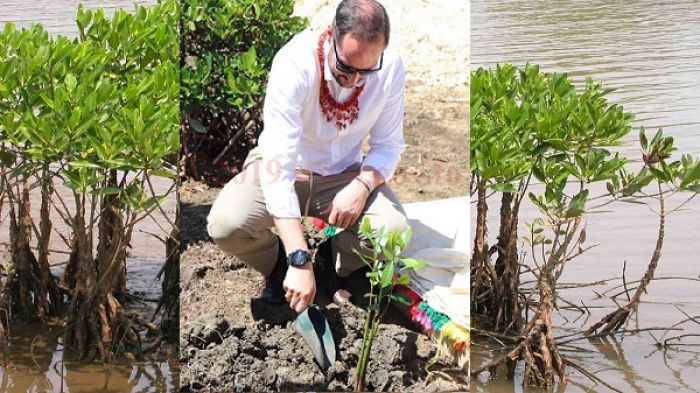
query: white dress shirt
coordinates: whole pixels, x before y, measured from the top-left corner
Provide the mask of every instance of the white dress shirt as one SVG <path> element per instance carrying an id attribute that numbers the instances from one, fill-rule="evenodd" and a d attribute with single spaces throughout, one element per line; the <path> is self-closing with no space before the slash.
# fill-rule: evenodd
<path id="1" fill-rule="evenodd" d="M 325 176 L 337 174 L 356 163 L 375 168 L 387 181 L 392 177 L 405 146 L 403 134 L 404 90 L 405 73 L 402 60 L 397 53 L 387 48 L 384 53 L 382 69 L 367 76 L 364 89 L 359 98 L 359 117 L 342 130 L 336 129 L 335 121 L 327 122 L 322 112 L 319 101 L 320 91 L 320 74 L 316 52 L 320 32 L 308 29 L 296 36 L 275 55 L 269 76 L 263 111 L 264 127 L 259 139 L 259 147 L 262 157 L 260 172 L 261 185 L 268 212 L 276 218 L 300 218 L 301 214 L 299 203 L 294 187 L 296 167 Z M 328 62 L 328 52 L 333 50 L 329 39 L 324 45 L 324 58 L 325 78 L 332 96 L 339 102 L 344 102 L 352 95 L 354 88 L 343 88 L 333 79 Z M 369 150 L 363 161 L 361 147 L 363 138 L 369 134 Z"/>

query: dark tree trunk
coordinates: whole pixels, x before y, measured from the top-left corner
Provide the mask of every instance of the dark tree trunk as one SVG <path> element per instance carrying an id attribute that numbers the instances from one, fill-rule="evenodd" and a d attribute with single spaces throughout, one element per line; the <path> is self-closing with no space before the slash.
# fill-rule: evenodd
<path id="1" fill-rule="evenodd" d="M 488 233 L 487 222 L 487 217 L 488 207 L 486 199 L 486 183 L 480 180 L 477 186 L 477 212 L 474 242 L 474 248 L 470 262 L 471 276 L 471 303 L 472 313 L 479 314 L 487 314 L 496 307 L 497 289 L 495 285 L 495 274 L 489 260 L 489 256 L 487 238 Z"/>
<path id="2" fill-rule="evenodd" d="M 48 306 L 50 315 L 59 315 L 61 311 L 63 299 L 55 278 L 51 273 L 48 257 L 49 253 L 48 249 L 49 245 L 52 226 L 49 209 L 51 193 L 51 181 L 48 164 L 44 164 L 42 171 L 42 186 L 40 216 L 40 235 L 38 241 L 38 255 L 40 288 L 42 288 L 42 301 L 48 303 Z"/>
<path id="3" fill-rule="evenodd" d="M 30 214 L 30 205 L 29 192 L 25 180 L 21 193 L 12 199 L 18 203 L 17 209 L 13 208 L 14 202 L 10 202 L 10 247 L 12 263 L 16 271 L 7 281 L 9 288 L 10 297 L 8 301 L 12 314 L 21 315 L 28 320 L 35 317 L 44 318 L 50 314 L 46 289 L 40 282 L 41 270 L 38 262 L 31 248 L 32 221 Z"/>
<path id="4" fill-rule="evenodd" d="M 93 358 L 107 353 L 102 345 L 97 318 L 98 312 L 90 312 L 99 307 L 99 302 L 93 296 L 97 283 L 97 271 L 92 256 L 92 242 L 89 238 L 85 221 L 85 207 L 83 201 L 83 196 L 78 195 L 76 199 L 76 213 L 74 219 L 74 232 L 73 249 L 71 255 L 74 271 L 74 277 L 69 277 L 66 281 L 76 284 L 71 288 L 71 302 L 68 313 L 68 322 L 64 340 L 67 346 L 76 349 L 79 358 Z"/>
<path id="5" fill-rule="evenodd" d="M 110 288 L 118 301 L 122 303 L 125 302 L 127 294 L 126 279 L 126 242 L 124 238 L 124 232 L 123 219 L 119 205 L 120 205 L 119 195 L 104 195 L 101 205 L 98 232 L 97 258 L 99 277 L 103 277 L 105 273 L 109 273 L 109 278 L 104 282 L 105 288 Z M 106 186 L 111 187 L 117 187 L 117 172 L 111 170 Z"/>
<path id="6" fill-rule="evenodd" d="M 500 296 L 498 300 L 498 311 L 493 314 L 494 331 L 519 331 L 522 326 L 521 308 L 518 299 L 519 275 L 517 237 L 519 207 L 513 193 L 503 193 L 501 201 L 499 234 L 496 248 L 498 253 L 495 268 Z"/>
<path id="7" fill-rule="evenodd" d="M 176 226 L 172 231 L 166 242 L 166 261 L 163 270 L 162 294 L 159 302 L 158 309 L 163 309 L 163 316 L 161 320 L 161 332 L 166 341 L 171 344 L 177 344 L 179 341 L 179 311 L 180 279 L 180 254 L 179 217 L 175 221 Z"/>

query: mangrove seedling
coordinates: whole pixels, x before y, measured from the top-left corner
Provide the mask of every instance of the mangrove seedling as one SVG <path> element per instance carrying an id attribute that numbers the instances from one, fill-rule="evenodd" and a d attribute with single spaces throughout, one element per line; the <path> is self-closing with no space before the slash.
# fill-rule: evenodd
<path id="1" fill-rule="evenodd" d="M 401 233 L 394 231 L 387 232 L 385 228 L 372 229 L 369 219 L 365 217 L 362 222 L 359 229 L 360 234 L 369 249 L 367 253 L 356 252 L 371 269 L 367 274 L 370 284 L 370 292 L 364 295 L 368 301 L 365 317 L 362 343 L 358 360 L 355 384 L 355 391 L 362 391 L 365 384 L 365 376 L 373 342 L 381 320 L 392 301 L 406 303 L 403 298 L 394 293 L 394 285 L 407 285 L 411 279 L 405 273 L 398 278 L 394 278 L 396 272 L 407 273 L 411 270 L 418 270 L 426 265 L 425 261 L 401 257 L 399 256 L 405 249 L 411 238 L 411 232 L 410 227 Z"/>

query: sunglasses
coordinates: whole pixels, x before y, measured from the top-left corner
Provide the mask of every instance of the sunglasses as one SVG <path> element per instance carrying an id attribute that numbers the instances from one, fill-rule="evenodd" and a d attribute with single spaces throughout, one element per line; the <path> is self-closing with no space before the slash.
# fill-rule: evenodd
<path id="1" fill-rule="evenodd" d="M 381 53 L 379 64 L 377 68 L 369 69 L 358 69 L 353 67 L 346 64 L 341 61 L 338 55 L 335 36 L 333 38 L 333 45 L 336 61 L 336 68 L 340 71 L 347 74 L 353 74 L 358 73 L 361 77 L 378 71 L 382 68 L 383 60 L 383 52 Z"/>

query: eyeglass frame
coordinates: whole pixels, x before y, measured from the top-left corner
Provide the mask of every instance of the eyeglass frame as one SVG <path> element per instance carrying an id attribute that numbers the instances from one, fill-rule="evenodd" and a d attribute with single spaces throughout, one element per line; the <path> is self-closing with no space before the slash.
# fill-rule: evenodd
<path id="1" fill-rule="evenodd" d="M 384 50 L 381 55 L 378 68 L 374 69 L 358 69 L 348 65 L 344 63 L 340 59 L 338 55 L 337 49 L 336 38 L 333 34 L 333 46 L 335 55 L 336 63 L 336 68 L 340 71 L 346 74 L 359 74 L 360 76 L 364 76 L 381 70 L 383 64 L 383 60 Z"/>

